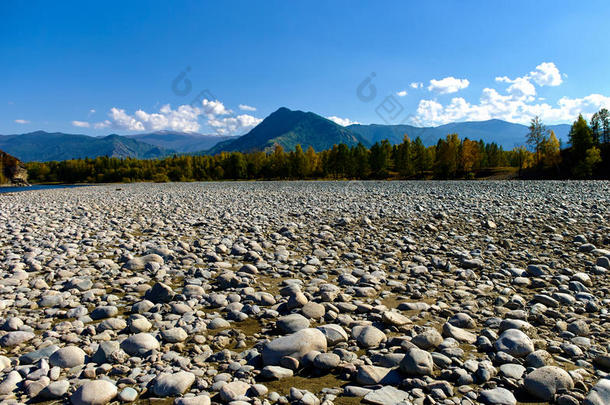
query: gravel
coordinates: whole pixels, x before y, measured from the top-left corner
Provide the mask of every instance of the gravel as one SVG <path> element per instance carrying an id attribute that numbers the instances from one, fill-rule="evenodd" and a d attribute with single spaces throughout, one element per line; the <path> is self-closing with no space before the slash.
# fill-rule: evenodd
<path id="1" fill-rule="evenodd" d="M 132 184 L 32 191 L 2 195 L 0 207 L 0 399 L 9 404 L 49 401 L 79 405 L 104 405 L 112 401 L 129 402 L 160 398 L 178 405 L 208 405 L 212 403 L 333 405 L 356 399 L 375 404 L 508 404 L 545 401 L 564 405 L 609 403 L 610 355 L 610 182 L 565 182 L 475 181 L 471 182 L 237 182 L 173 184 Z"/>

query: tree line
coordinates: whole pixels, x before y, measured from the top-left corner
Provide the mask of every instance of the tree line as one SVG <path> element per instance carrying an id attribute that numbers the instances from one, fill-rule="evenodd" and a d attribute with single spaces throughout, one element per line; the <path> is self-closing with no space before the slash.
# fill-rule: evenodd
<path id="1" fill-rule="evenodd" d="M 424 178 L 447 179 L 475 178 L 500 168 L 508 172 L 517 172 L 520 177 L 541 178 L 610 178 L 607 167 L 601 163 L 610 160 L 610 124 L 607 109 L 593 115 L 590 126 L 581 115 L 572 125 L 570 133 L 570 147 L 562 150 L 559 141 L 553 132 L 547 130 L 538 118 L 532 120 L 527 138 L 527 148 L 522 146 L 506 151 L 498 144 L 476 141 L 450 134 L 427 148 L 420 137 L 412 141 L 406 133 L 401 144 L 391 145 L 386 139 L 368 148 L 360 144 L 350 147 L 344 144 L 334 145 L 331 149 L 317 152 L 311 147 L 304 151 L 298 144 L 293 151 L 286 151 L 278 144 L 271 151 L 241 152 L 223 152 L 213 156 L 177 155 L 161 159 L 142 160 L 130 158 L 101 157 L 69 160 L 58 162 L 32 162 L 27 164 L 30 181 L 40 183 L 98 183 L 152 181 L 156 182 L 185 181 L 277 179 L 417 179 Z"/>

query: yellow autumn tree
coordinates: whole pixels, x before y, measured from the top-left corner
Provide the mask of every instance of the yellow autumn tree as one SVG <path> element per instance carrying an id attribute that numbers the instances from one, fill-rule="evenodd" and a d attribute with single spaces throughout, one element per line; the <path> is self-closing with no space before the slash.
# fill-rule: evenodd
<path id="1" fill-rule="evenodd" d="M 462 168 L 465 173 L 471 173 L 476 166 L 479 160 L 479 146 L 478 142 L 472 141 L 468 139 L 464 139 L 462 146 L 461 164 Z"/>
<path id="2" fill-rule="evenodd" d="M 553 131 L 550 131 L 549 137 L 543 141 L 542 146 L 542 158 L 544 167 L 547 168 L 558 167 L 561 161 L 560 147 L 560 143 Z"/>

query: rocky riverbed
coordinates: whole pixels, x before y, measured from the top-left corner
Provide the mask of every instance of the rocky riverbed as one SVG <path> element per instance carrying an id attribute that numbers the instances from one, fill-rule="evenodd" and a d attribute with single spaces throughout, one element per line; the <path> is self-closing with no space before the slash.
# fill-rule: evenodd
<path id="1" fill-rule="evenodd" d="M 0 196 L 0 393 L 1 404 L 44 402 L 101 405 L 111 402 L 126 402 L 201 405 L 213 403 L 249 404 L 489 404 L 544 403 L 601 405 L 610 403 L 610 182 L 512 182 L 305 182 L 143 184 L 35 191 Z"/>

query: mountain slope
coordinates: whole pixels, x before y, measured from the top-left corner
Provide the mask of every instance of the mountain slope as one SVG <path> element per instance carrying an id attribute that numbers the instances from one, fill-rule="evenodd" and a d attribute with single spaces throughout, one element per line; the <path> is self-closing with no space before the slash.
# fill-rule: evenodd
<path id="1" fill-rule="evenodd" d="M 22 186 L 28 185 L 27 176 L 28 174 L 24 164 L 16 158 L 0 150 L 0 185 L 6 184 Z"/>
<path id="2" fill-rule="evenodd" d="M 528 126 L 508 122 L 501 120 L 494 119 L 485 121 L 473 121 L 447 124 L 435 127 L 416 127 L 408 125 L 363 125 L 357 124 L 348 126 L 347 129 L 359 134 L 372 143 L 387 139 L 393 144 L 401 143 L 405 133 L 413 140 L 419 136 L 426 146 L 436 144 L 438 140 L 452 133 L 457 133 L 462 139 L 467 137 L 472 140 L 483 140 L 487 143 L 494 142 L 502 146 L 506 149 L 510 149 L 525 143 Z M 547 126 L 548 130 L 553 130 L 563 144 L 567 144 L 570 125 L 563 124 Z"/>
<path id="3" fill-rule="evenodd" d="M 168 131 L 159 131 L 154 133 L 133 135 L 127 135 L 126 137 L 163 148 L 173 150 L 179 153 L 190 153 L 204 150 L 208 150 L 220 142 L 237 138 L 232 136 L 207 135 L 191 133 L 187 133 Z"/>
<path id="4" fill-rule="evenodd" d="M 362 143 L 368 146 L 369 144 L 364 138 L 337 124 L 312 112 L 294 111 L 282 107 L 270 115 L 248 133 L 236 139 L 220 143 L 207 152 L 212 155 L 224 151 L 238 151 L 245 152 L 270 149 L 276 144 L 280 145 L 286 150 L 292 150 L 299 143 L 305 151 L 310 145 L 317 151 L 329 149 L 335 144 L 343 143 L 350 146 Z"/>
<path id="5" fill-rule="evenodd" d="M 95 137 L 83 135 L 76 135 L 61 133 L 49 133 L 42 131 L 37 131 L 29 134 L 0 136 L 0 149 L 24 161 L 40 161 L 63 160 L 79 158 L 105 156 L 124 158 L 128 157 L 144 159 L 160 157 L 173 153 L 173 151 L 114 134 L 103 137 Z"/>

